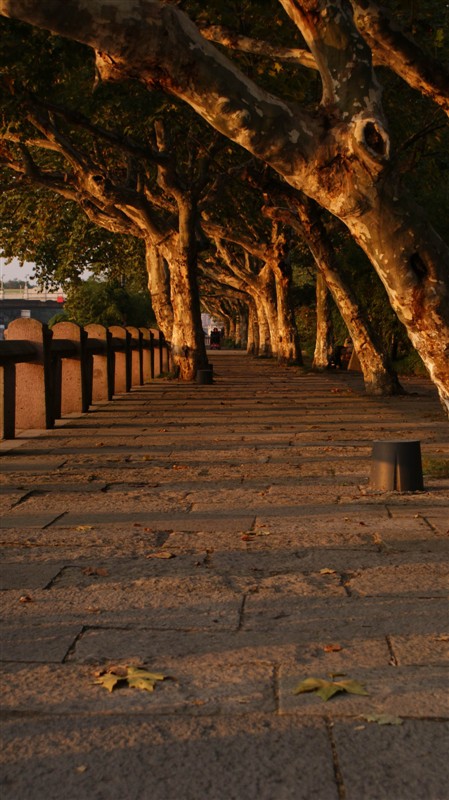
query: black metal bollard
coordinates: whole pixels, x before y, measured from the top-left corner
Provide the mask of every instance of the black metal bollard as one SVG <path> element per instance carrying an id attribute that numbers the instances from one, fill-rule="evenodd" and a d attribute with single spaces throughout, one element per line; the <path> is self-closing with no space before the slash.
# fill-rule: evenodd
<path id="1" fill-rule="evenodd" d="M 413 491 L 420 491 L 424 490 L 420 445 L 420 441 L 373 441 L 371 476 L 371 487 L 378 490 L 387 491 L 395 490 L 400 492 Z"/>
<path id="2" fill-rule="evenodd" d="M 203 385 L 208 385 L 213 384 L 213 372 L 211 366 L 206 369 L 201 369 L 197 371 L 196 380 L 198 384 Z"/>

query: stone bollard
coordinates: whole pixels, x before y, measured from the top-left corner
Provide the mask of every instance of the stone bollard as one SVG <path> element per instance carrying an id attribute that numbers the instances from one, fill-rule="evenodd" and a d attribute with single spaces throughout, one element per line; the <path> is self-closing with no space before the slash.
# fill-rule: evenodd
<path id="1" fill-rule="evenodd" d="M 86 348 L 87 334 L 78 324 L 71 322 L 61 322 L 54 325 L 52 329 L 53 338 L 52 343 L 54 370 L 54 409 L 55 419 L 74 412 L 86 412 L 89 406 L 88 397 L 88 389 L 86 363 Z M 73 352 L 69 354 L 62 349 L 57 351 L 57 341 L 61 346 L 73 344 Z"/>
<path id="2" fill-rule="evenodd" d="M 170 351 L 164 336 L 161 331 L 161 343 L 162 355 L 161 353 L 162 361 L 162 372 L 167 373 L 171 370 L 171 356 Z"/>
<path id="3" fill-rule="evenodd" d="M 371 487 L 383 491 L 391 491 L 395 490 L 400 492 L 424 490 L 420 445 L 420 441 L 373 441 L 371 476 Z"/>
<path id="4" fill-rule="evenodd" d="M 29 318 L 20 318 L 11 322 L 5 332 L 5 338 L 9 341 L 19 340 L 31 342 L 36 350 L 36 359 L 31 363 L 20 363 L 16 364 L 15 413 L 15 427 L 20 430 L 50 428 L 54 426 L 53 397 L 53 382 L 51 372 L 51 360 L 50 349 L 52 334 L 46 325 L 37 320 Z"/>
<path id="5" fill-rule="evenodd" d="M 131 336 L 127 330 L 120 326 L 112 326 L 108 328 L 112 337 L 112 346 L 114 354 L 114 394 L 119 394 L 129 392 L 131 388 Z M 120 349 L 116 349 L 118 344 Z"/>
<path id="6" fill-rule="evenodd" d="M 114 392 L 113 356 L 111 346 L 111 333 L 102 325 L 93 323 L 85 326 L 85 330 L 88 336 L 86 348 L 87 348 L 87 369 L 88 399 L 89 405 L 101 401 L 111 400 Z"/>
<path id="7" fill-rule="evenodd" d="M 159 377 L 163 372 L 163 363 L 162 344 L 163 340 L 162 338 L 162 334 L 159 330 L 155 329 L 151 329 L 150 331 L 153 336 L 154 350 L 154 377 Z"/>
<path id="8" fill-rule="evenodd" d="M 149 329 L 145 328 L 139 328 L 142 338 L 142 381 L 144 385 L 150 382 L 154 376 L 154 359 L 152 358 L 153 354 L 153 335 Z"/>
<path id="9" fill-rule="evenodd" d="M 143 385 L 143 360 L 142 356 L 143 352 L 142 345 L 142 334 L 140 329 L 128 325 L 126 328 L 131 337 L 131 386 L 139 386 Z"/>

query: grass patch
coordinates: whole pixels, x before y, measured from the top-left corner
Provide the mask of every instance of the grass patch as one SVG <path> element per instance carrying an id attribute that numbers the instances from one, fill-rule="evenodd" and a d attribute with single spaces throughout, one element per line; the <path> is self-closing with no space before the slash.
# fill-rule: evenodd
<path id="1" fill-rule="evenodd" d="M 415 350 L 406 356 L 393 362 L 393 365 L 398 375 L 407 376 L 427 376 L 428 374 L 423 362 L 419 355 Z"/>
<path id="2" fill-rule="evenodd" d="M 423 473 L 429 477 L 438 478 L 449 478 L 449 459 L 433 457 L 425 457 L 422 461 Z"/>

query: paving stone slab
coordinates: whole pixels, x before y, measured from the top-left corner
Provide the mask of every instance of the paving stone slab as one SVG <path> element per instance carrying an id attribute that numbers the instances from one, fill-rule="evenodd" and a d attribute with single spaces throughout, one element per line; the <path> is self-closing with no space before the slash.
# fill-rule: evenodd
<path id="1" fill-rule="evenodd" d="M 390 637 L 391 648 L 398 663 L 402 666 L 436 665 L 449 666 L 449 620 L 448 618 L 447 633 L 411 635 L 406 636 L 394 635 Z"/>
<path id="2" fill-rule="evenodd" d="M 66 459 L 61 459 L 50 461 L 47 458 L 44 460 L 29 462 L 20 460 L 14 461 L 10 459 L 2 461 L 1 466 L 2 472 L 17 475 L 30 472 L 34 473 L 39 472 L 45 472 L 52 473 L 62 467 L 65 463 Z"/>
<path id="3" fill-rule="evenodd" d="M 55 522 L 64 514 L 63 510 L 57 511 L 43 513 L 25 514 L 20 511 L 10 513 L 4 516 L 1 521 L 1 530 L 11 528 L 32 528 L 43 529 Z"/>
<path id="4" fill-rule="evenodd" d="M 332 641 L 335 637 L 345 637 L 352 636 L 356 638 L 381 635 L 411 635 L 426 634 L 445 635 L 447 631 L 447 598 L 431 599 L 404 596 L 396 598 L 379 596 L 370 598 L 327 596 L 317 599 L 284 593 L 275 594 L 270 589 L 267 594 L 261 593 L 258 583 L 255 579 L 251 588 L 249 584 L 244 610 L 242 625 L 243 631 L 265 631 L 271 636 L 275 630 L 294 629 L 298 634 L 307 632 L 311 635 L 318 629 L 325 638 Z"/>
<path id="5" fill-rule="evenodd" d="M 4 766 L 4 800 L 32 797 L 36 800 L 60 800 L 62 787 L 66 800 L 111 800 L 151 798 L 155 800 L 179 800 L 181 786 L 183 800 L 206 798 L 213 800 L 274 800 L 339 800 L 334 779 L 331 748 L 324 724 L 319 722 L 292 725 L 290 720 L 255 714 L 246 716 L 206 717 L 201 719 L 159 718 L 136 719 L 120 716 L 65 717 L 53 719 L 50 737 L 47 718 L 37 719 L 31 726 L 29 718 L 10 720 L 2 727 L 5 743 L 1 756 Z"/>
<path id="6" fill-rule="evenodd" d="M 0 661 L 5 662 L 42 662 L 46 664 L 53 662 L 61 663 L 81 631 L 81 627 L 76 625 L 65 625 L 55 624 L 50 626 L 41 621 L 39 626 L 23 624 L 16 628 L 7 624 L 2 626 L 1 634 L 2 638 L 0 648 Z M 43 696 L 45 687 L 37 685 L 34 689 Z M 23 674 L 29 674 L 28 667 L 24 669 Z"/>
<path id="7" fill-rule="evenodd" d="M 388 596 L 393 594 L 397 596 L 412 595 L 423 597 L 449 596 L 449 560 L 444 563 L 410 563 L 391 566 L 385 566 L 365 569 L 361 574 L 351 577 L 348 582 L 351 592 L 363 596 L 383 595 Z"/>
<path id="8" fill-rule="evenodd" d="M 82 714 L 187 714 L 191 715 L 246 714 L 252 712 L 274 712 L 276 708 L 272 663 L 260 661 L 245 661 L 238 652 L 222 654 L 220 661 L 206 652 L 179 656 L 165 653 L 145 664 L 146 669 L 168 677 L 157 683 L 154 693 L 138 691 L 125 686 L 115 689 L 112 693 L 95 683 L 96 676 L 104 659 L 100 658 L 96 665 L 83 666 L 71 663 L 60 666 L 31 664 L 7 667 L 0 671 L 0 681 L 2 685 L 2 711 L 11 713 Z M 142 661 L 135 658 L 136 645 L 130 642 L 126 659 L 119 664 L 142 666 Z"/>
<path id="9" fill-rule="evenodd" d="M 134 523 L 138 522 L 143 523 L 153 528 L 157 528 L 177 530 L 203 530 L 206 525 L 221 530 L 249 530 L 253 525 L 254 517 L 242 515 L 239 508 L 235 510 L 229 510 L 227 514 L 210 512 L 184 514 L 176 513 L 166 514 L 165 516 L 153 514 L 149 512 L 132 512 L 126 513 L 122 512 L 96 513 L 81 514 L 69 513 L 55 520 L 56 523 L 65 527 L 91 524 L 100 525 L 98 524 Z"/>
<path id="10" fill-rule="evenodd" d="M 350 672 L 346 672 L 343 679 L 352 679 L 363 685 L 369 695 L 362 695 L 339 693 L 326 702 L 313 693 L 295 694 L 295 690 L 303 680 L 310 677 L 331 680 L 329 673 L 304 669 L 300 661 L 298 664 L 281 665 L 279 673 L 279 708 L 281 714 L 292 714 L 320 716 L 330 715 L 334 719 L 353 716 L 360 718 L 373 714 L 386 714 L 397 717 L 445 719 L 449 721 L 449 700 L 447 692 L 447 669 L 443 667 L 401 667 L 387 666 L 375 668 L 364 668 L 354 663 Z"/>
<path id="11" fill-rule="evenodd" d="M 449 782 L 449 769 L 447 755 L 449 751 L 449 721 L 405 720 L 401 726 L 381 726 L 371 723 L 361 724 L 357 722 L 337 722 L 333 728 L 333 736 L 336 746 L 338 760 L 347 800 L 359 800 L 364 797 L 373 800 L 389 800 L 393 798 L 400 800 L 443 800 L 447 797 Z"/>
<path id="12" fill-rule="evenodd" d="M 3 561 L 0 570 L 0 591 L 12 589 L 19 589 L 25 592 L 26 590 L 39 588 L 44 589 L 58 574 L 63 566 L 63 562 L 52 562 L 43 564 L 27 563 L 20 564 Z"/>
<path id="13" fill-rule="evenodd" d="M 111 581 L 107 583 L 98 580 L 84 587 L 75 585 L 58 588 L 57 584 L 49 590 L 34 589 L 30 594 L 30 602 L 20 603 L 17 591 L 6 591 L 0 594 L 0 611 L 9 622 L 17 624 L 69 623 L 127 626 L 131 624 L 160 628 L 237 630 L 239 624 L 243 596 L 238 589 L 229 588 L 224 580 L 219 577 L 196 573 L 192 576 L 184 575 L 177 577 L 142 577 L 127 582 Z"/>

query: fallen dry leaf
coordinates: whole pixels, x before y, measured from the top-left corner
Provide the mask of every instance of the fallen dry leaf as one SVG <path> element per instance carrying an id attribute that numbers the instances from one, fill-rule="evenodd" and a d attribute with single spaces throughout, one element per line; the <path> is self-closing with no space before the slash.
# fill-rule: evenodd
<path id="1" fill-rule="evenodd" d="M 393 715 L 385 714 L 371 714 L 363 718 L 365 718 L 367 722 L 374 722 L 380 725 L 403 725 L 403 719 L 399 717 Z"/>
<path id="2" fill-rule="evenodd" d="M 151 558 L 158 559 L 167 559 L 176 558 L 175 554 L 168 551 L 159 551 L 161 552 L 151 553 L 146 555 L 146 558 L 153 559 Z"/>
<path id="3" fill-rule="evenodd" d="M 332 569 L 326 568 L 319 570 L 319 574 L 323 575 L 330 574 L 336 574 L 336 571 Z"/>
<path id="4" fill-rule="evenodd" d="M 310 677 L 302 681 L 294 690 L 292 694 L 297 694 L 313 692 L 326 701 L 338 693 L 347 693 L 359 695 L 369 695 L 362 684 L 354 680 L 345 680 L 336 682 Z"/>
<path id="5" fill-rule="evenodd" d="M 83 574 L 90 576 L 91 575 L 103 576 L 107 576 L 109 575 L 109 571 L 105 568 L 86 567 L 88 568 L 86 568 L 82 570 Z"/>
<path id="6" fill-rule="evenodd" d="M 115 687 L 121 684 L 126 684 L 131 688 L 138 688 L 150 692 L 154 691 L 155 686 L 158 681 L 164 681 L 167 677 L 160 673 L 153 673 L 139 667 L 131 666 L 115 666 L 95 672 L 95 683 L 103 686 L 111 693 Z"/>
<path id="7" fill-rule="evenodd" d="M 31 596 L 27 595 L 23 595 L 19 598 L 19 602 L 24 603 L 30 603 L 34 602 L 34 600 Z"/>
<path id="8" fill-rule="evenodd" d="M 338 652 L 342 650 L 343 649 L 341 645 L 337 644 L 328 644 L 330 645 L 325 645 L 323 648 L 324 652 Z"/>
<path id="9" fill-rule="evenodd" d="M 94 527 L 90 525 L 80 525 L 76 527 L 75 530 L 80 531 L 87 531 L 92 529 Z"/>

